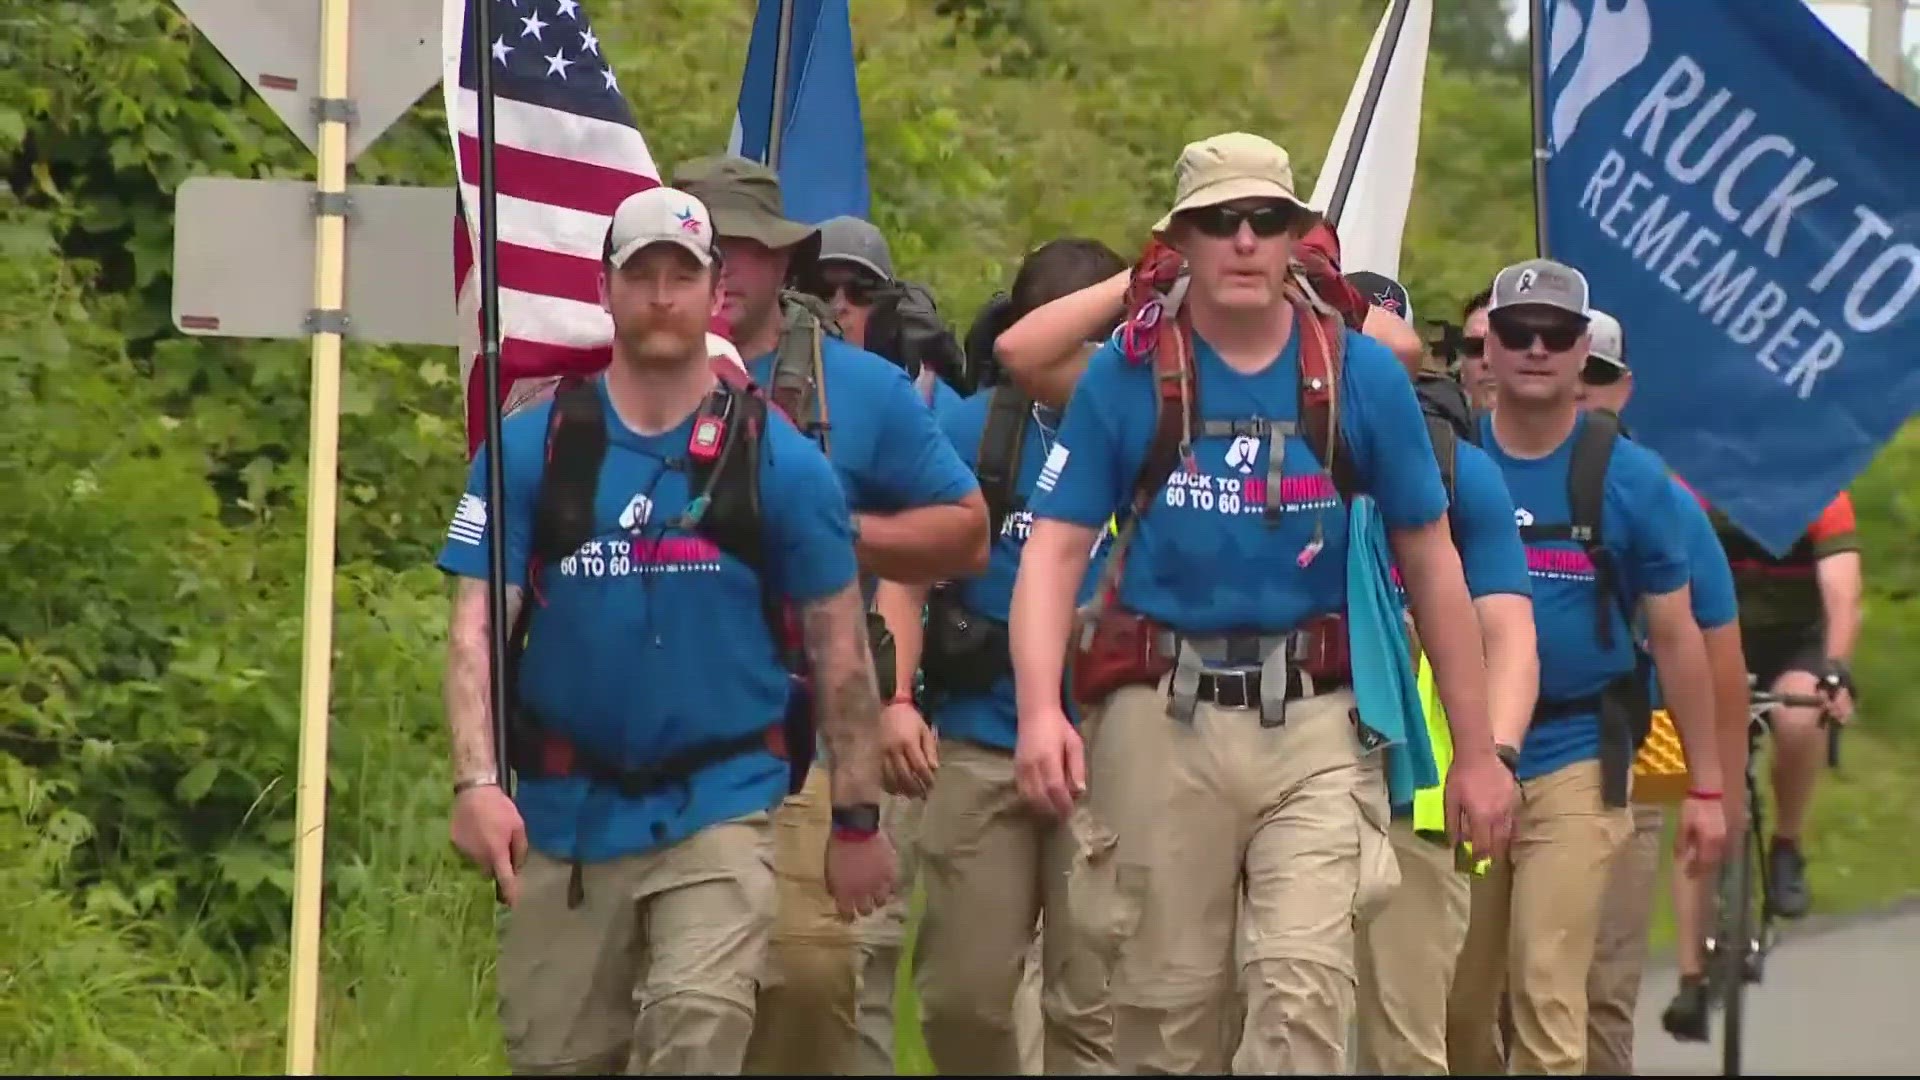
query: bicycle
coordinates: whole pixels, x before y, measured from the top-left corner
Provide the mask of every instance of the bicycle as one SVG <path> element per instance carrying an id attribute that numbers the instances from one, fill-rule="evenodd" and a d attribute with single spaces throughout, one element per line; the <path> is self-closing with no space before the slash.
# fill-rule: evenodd
<path id="1" fill-rule="evenodd" d="M 1838 769 L 1841 726 L 1825 711 L 1831 704 L 1823 695 L 1784 695 L 1757 688 L 1755 677 L 1749 673 L 1750 696 L 1746 774 L 1746 816 L 1740 857 L 1723 861 L 1715 914 L 1708 925 L 1715 927 L 1703 943 L 1705 969 L 1709 974 L 1710 998 L 1725 1009 L 1722 1037 L 1722 1076 L 1741 1076 L 1745 986 L 1762 980 L 1766 961 L 1776 941 L 1776 917 L 1767 883 L 1771 880 L 1770 847 L 1766 837 L 1764 804 L 1760 798 L 1756 763 L 1763 736 L 1770 733 L 1770 714 L 1777 707 L 1821 709 L 1828 736 L 1828 767 Z M 1720 948 L 1722 942 L 1743 942 L 1742 949 Z M 1753 887 L 1756 876 L 1762 884 L 1758 891 Z"/>

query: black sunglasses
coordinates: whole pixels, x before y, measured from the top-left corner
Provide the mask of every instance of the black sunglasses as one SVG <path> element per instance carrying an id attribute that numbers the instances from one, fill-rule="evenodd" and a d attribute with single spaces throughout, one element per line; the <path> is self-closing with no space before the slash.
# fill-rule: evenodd
<path id="1" fill-rule="evenodd" d="M 1256 237 L 1271 238 L 1293 230 L 1301 217 L 1298 208 L 1289 203 L 1273 202 L 1250 207 L 1218 205 L 1189 210 L 1182 214 L 1201 234 L 1222 240 L 1237 235 L 1243 222 L 1249 226 Z"/>
<path id="2" fill-rule="evenodd" d="M 799 284 L 800 290 L 819 299 L 830 302 L 838 292 L 844 292 L 849 303 L 863 307 L 872 304 L 884 284 L 870 274 L 858 271 L 846 272 L 816 270 L 804 276 Z"/>
<path id="3" fill-rule="evenodd" d="M 1624 368 L 1596 357 L 1589 357 L 1582 371 L 1581 379 L 1584 384 L 1596 387 L 1604 387 L 1618 383 L 1625 375 Z"/>
<path id="4" fill-rule="evenodd" d="M 1507 350 L 1518 351 L 1529 348 L 1537 337 L 1549 352 L 1562 352 L 1572 348 L 1586 330 L 1586 324 L 1570 320 L 1557 320 L 1545 324 L 1509 318 L 1489 317 L 1490 329 Z"/>

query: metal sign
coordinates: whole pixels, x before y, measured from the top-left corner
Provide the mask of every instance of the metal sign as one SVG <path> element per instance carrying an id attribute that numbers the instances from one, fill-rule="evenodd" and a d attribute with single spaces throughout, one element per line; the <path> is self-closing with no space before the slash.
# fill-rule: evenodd
<path id="1" fill-rule="evenodd" d="M 351 184 L 347 190 L 345 311 L 338 313 L 313 312 L 317 184 L 300 181 L 197 177 L 182 182 L 176 196 L 173 322 L 184 333 L 197 336 L 287 339 L 304 338 L 321 329 L 338 329 L 348 339 L 372 343 L 457 345 L 452 248 L 454 189 Z"/>
<path id="2" fill-rule="evenodd" d="M 175 0 L 182 11 L 312 152 L 317 152 L 321 5 L 311 0 Z M 364 0 L 350 9 L 349 93 L 354 116 L 348 127 L 347 159 L 350 163 L 442 78 L 442 34 L 443 0 Z"/>

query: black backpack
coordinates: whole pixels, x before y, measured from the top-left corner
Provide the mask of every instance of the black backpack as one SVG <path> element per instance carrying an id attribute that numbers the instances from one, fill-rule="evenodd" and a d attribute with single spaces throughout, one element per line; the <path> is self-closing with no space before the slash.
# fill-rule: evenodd
<path id="1" fill-rule="evenodd" d="M 1452 378 L 1423 371 L 1415 377 L 1415 390 L 1435 453 L 1450 505 L 1454 502 L 1456 453 L 1457 442 L 1460 438 L 1478 444 L 1479 411 L 1473 407 L 1464 387 Z"/>
<path id="2" fill-rule="evenodd" d="M 1007 517 L 1012 513 L 1025 508 L 1026 501 L 1015 493 L 1022 464 L 1027 425 L 1032 415 L 1034 400 L 1012 383 L 1002 383 L 991 388 L 987 414 L 976 455 L 976 473 L 989 513 L 989 543 L 998 537 Z"/>
<path id="3" fill-rule="evenodd" d="M 956 390 L 964 382 L 965 354 L 953 333 L 940 316 L 932 294 L 924 286 L 899 280 L 886 286 L 877 293 L 868 320 L 864 343 L 866 349 L 891 361 L 905 370 L 910 378 L 918 379 L 923 370 L 930 370 Z"/>
<path id="4" fill-rule="evenodd" d="M 546 466 L 536 499 L 526 602 L 509 640 L 508 734 L 511 766 L 525 776 L 584 775 L 616 786 L 632 797 L 685 779 L 709 764 L 767 747 L 788 759 L 790 792 L 800 792 L 811 764 L 815 741 L 810 707 L 790 707 L 778 726 L 763 733 L 692 747 L 666 760 L 635 769 L 595 760 L 544 728 L 519 701 L 514 685 L 543 571 L 573 554 L 595 534 L 594 504 L 609 440 L 604 402 L 594 379 L 567 377 L 556 388 L 546 433 Z M 720 382 L 697 413 L 684 463 L 693 497 L 676 525 L 703 535 L 753 570 L 762 581 L 762 613 L 790 672 L 797 680 L 805 669 L 796 624 L 766 576 L 759 471 L 761 443 L 769 418 L 769 401 L 730 360 L 716 359 L 713 365 Z"/>

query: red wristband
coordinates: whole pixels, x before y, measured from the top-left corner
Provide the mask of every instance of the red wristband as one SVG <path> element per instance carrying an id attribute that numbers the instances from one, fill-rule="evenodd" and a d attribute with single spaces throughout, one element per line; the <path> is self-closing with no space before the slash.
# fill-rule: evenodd
<path id="1" fill-rule="evenodd" d="M 1717 802 L 1721 800 L 1723 793 L 1719 791 L 1710 791 L 1695 789 L 1689 789 L 1685 796 L 1687 800 Z"/>
<path id="2" fill-rule="evenodd" d="M 896 691 L 887 703 L 889 706 L 896 705 L 914 705 L 915 701 L 912 691 Z"/>
<path id="3" fill-rule="evenodd" d="M 834 839 L 843 841 L 856 842 L 871 840 L 879 834 L 879 830 L 868 831 L 855 829 L 840 825 L 833 825 L 831 829 L 831 834 Z"/>

